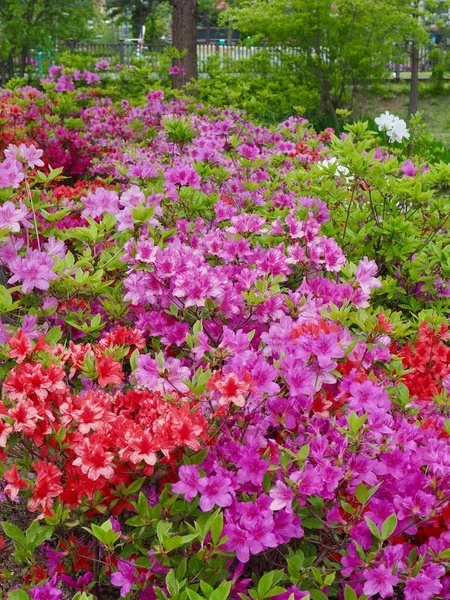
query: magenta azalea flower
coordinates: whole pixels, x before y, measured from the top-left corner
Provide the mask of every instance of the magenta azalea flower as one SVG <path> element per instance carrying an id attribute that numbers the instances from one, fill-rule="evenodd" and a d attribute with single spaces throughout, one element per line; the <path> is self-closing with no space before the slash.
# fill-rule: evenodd
<path id="1" fill-rule="evenodd" d="M 186 501 L 191 502 L 197 494 L 199 490 L 199 483 L 200 477 L 198 469 L 195 465 L 182 465 L 178 471 L 178 475 L 181 480 L 172 485 L 172 491 L 178 494 L 184 494 Z"/>
<path id="2" fill-rule="evenodd" d="M 442 588 L 442 584 L 438 581 L 429 577 L 423 573 L 420 573 L 415 577 L 410 578 L 406 583 L 404 591 L 404 600 L 429 600 L 438 595 Z"/>
<path id="3" fill-rule="evenodd" d="M 384 565 L 380 565 L 374 569 L 365 569 L 363 573 L 366 580 L 363 589 L 363 593 L 369 596 L 373 596 L 379 594 L 382 598 L 386 598 L 392 596 L 394 592 L 393 587 L 397 584 L 399 580 L 398 576 L 392 574 L 392 569 L 388 569 Z"/>
<path id="4" fill-rule="evenodd" d="M 63 594 L 62 590 L 58 589 L 56 586 L 57 581 L 57 577 L 55 574 L 52 579 L 46 582 L 41 586 L 36 586 L 29 590 L 28 593 L 34 600 L 61 600 Z"/>
<path id="5" fill-rule="evenodd" d="M 131 590 L 136 580 L 135 573 L 134 561 L 132 560 L 124 561 L 126 560 L 119 559 L 117 565 L 118 569 L 119 570 L 111 574 L 111 583 L 115 586 L 121 588 L 120 593 L 121 597 L 126 597 Z"/>
<path id="6" fill-rule="evenodd" d="M 198 483 L 198 488 L 201 494 L 199 506 L 205 512 L 209 511 L 216 505 L 223 507 L 231 506 L 232 500 L 231 479 L 217 475 L 200 479 Z"/>

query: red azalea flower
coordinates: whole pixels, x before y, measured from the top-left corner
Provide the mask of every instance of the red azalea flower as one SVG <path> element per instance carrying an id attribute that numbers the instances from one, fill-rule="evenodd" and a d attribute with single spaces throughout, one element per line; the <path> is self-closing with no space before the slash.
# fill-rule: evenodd
<path id="1" fill-rule="evenodd" d="M 8 482 L 4 489 L 5 494 L 9 495 L 12 500 L 16 498 L 20 491 L 19 490 L 28 486 L 20 476 L 17 469 L 17 465 L 15 463 L 12 468 L 4 472 L 3 478 Z"/>
<path id="2" fill-rule="evenodd" d="M 33 494 L 28 503 L 28 507 L 30 511 L 40 511 L 46 515 L 52 515 L 50 510 L 53 505 L 54 499 L 62 493 L 64 489 L 61 484 L 62 472 L 54 465 L 40 460 L 34 468 L 37 474 L 37 478 L 34 487 Z"/>
<path id="3" fill-rule="evenodd" d="M 96 360 L 96 367 L 98 374 L 98 381 L 100 386 L 105 387 L 109 384 L 116 385 L 120 384 L 124 378 L 124 374 L 121 368 L 121 364 L 117 362 L 110 356 L 103 356 Z"/>
<path id="4" fill-rule="evenodd" d="M 9 353 L 10 358 L 17 358 L 17 361 L 19 364 L 23 362 L 31 350 L 32 346 L 27 334 L 21 329 L 20 329 L 15 336 L 10 337 L 8 341 L 9 346 L 11 347 L 11 351 Z"/>

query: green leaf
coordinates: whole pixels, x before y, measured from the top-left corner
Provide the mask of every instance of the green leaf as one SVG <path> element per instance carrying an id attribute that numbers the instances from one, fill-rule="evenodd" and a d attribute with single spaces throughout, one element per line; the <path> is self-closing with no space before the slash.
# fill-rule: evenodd
<path id="1" fill-rule="evenodd" d="M 348 585 L 345 586 L 344 600 L 358 600 L 358 597 L 354 590 Z"/>
<path id="2" fill-rule="evenodd" d="M 258 584 L 257 588 L 258 594 L 260 598 L 264 598 L 264 594 L 269 590 L 270 590 L 273 584 L 274 573 L 273 571 L 264 574 L 259 581 Z"/>
<path id="3" fill-rule="evenodd" d="M 304 461 L 308 456 L 310 451 L 310 447 L 309 444 L 306 444 L 300 449 L 297 455 L 297 460 L 300 461 Z"/>
<path id="4" fill-rule="evenodd" d="M 317 518 L 313 517 L 309 517 L 309 518 L 302 519 L 302 526 L 303 526 L 309 529 L 323 529 L 324 527 L 323 523 Z"/>
<path id="5" fill-rule="evenodd" d="M 12 305 L 13 303 L 13 299 L 11 294 L 4 286 L 0 285 L 0 313 L 5 312 L 7 312 Z"/>
<path id="6" fill-rule="evenodd" d="M 127 496 L 136 494 L 141 488 L 144 483 L 146 478 L 144 477 L 140 477 L 129 485 L 124 491 L 124 494 Z"/>
<path id="7" fill-rule="evenodd" d="M 176 578 L 174 569 L 170 569 L 166 576 L 165 580 L 166 586 L 171 596 L 174 597 L 178 595 L 179 591 L 179 586 L 178 582 Z"/>
<path id="8" fill-rule="evenodd" d="M 220 539 L 223 528 L 223 516 L 222 512 L 219 512 L 219 513 L 213 521 L 211 525 L 211 536 L 214 546 L 218 546 L 217 545 Z"/>
<path id="9" fill-rule="evenodd" d="M 214 590 L 214 589 L 211 585 L 206 582 L 202 580 L 200 582 L 200 586 L 202 593 L 206 596 L 204 597 L 209 598 L 212 593 Z"/>
<path id="10" fill-rule="evenodd" d="M 213 591 L 209 598 L 209 600 L 226 600 L 229 596 L 232 584 L 232 582 L 230 581 L 223 581 L 216 590 Z"/>
<path id="11" fill-rule="evenodd" d="M 351 432 L 354 436 L 366 421 L 368 417 L 367 413 L 365 413 L 360 417 L 358 417 L 356 413 L 352 411 L 346 418 Z"/>
<path id="12" fill-rule="evenodd" d="M 13 524 L 2 520 L 1 524 L 4 532 L 8 537 L 26 547 L 27 542 L 26 538 L 24 534 L 20 528 Z"/>
<path id="13" fill-rule="evenodd" d="M 310 590 L 309 592 L 313 600 L 329 600 L 327 596 L 321 591 L 316 589 L 317 590 Z"/>
<path id="14" fill-rule="evenodd" d="M 137 516 L 132 517 L 126 521 L 126 524 L 133 527 L 141 527 L 145 525 L 145 521 L 140 516 L 136 515 Z"/>
<path id="15" fill-rule="evenodd" d="M 199 533 L 194 533 L 196 534 L 191 534 L 183 536 L 178 535 L 165 539 L 162 543 L 165 549 L 169 552 L 180 547 L 185 544 L 197 538 Z"/>
<path id="16" fill-rule="evenodd" d="M 378 540 L 383 541 L 383 537 L 376 524 L 367 517 L 365 517 L 365 520 L 368 527 L 371 532 Z"/>
<path id="17" fill-rule="evenodd" d="M 397 526 L 397 521 L 398 523 L 397 517 L 395 513 L 392 513 L 383 523 L 381 532 L 383 540 L 387 540 L 393 533 L 395 530 Z"/>
<path id="18" fill-rule="evenodd" d="M 186 591 L 190 600 L 205 600 L 205 598 L 194 591 L 188 588 L 187 587 Z"/>
<path id="19" fill-rule="evenodd" d="M 182 580 L 186 573 L 187 567 L 187 559 L 186 557 L 181 560 L 176 569 L 176 578 L 179 582 L 180 581 Z"/>
<path id="20" fill-rule="evenodd" d="M 9 593 L 8 594 L 8 600 L 30 600 L 30 597 L 26 591 L 18 589 L 7 592 Z"/>

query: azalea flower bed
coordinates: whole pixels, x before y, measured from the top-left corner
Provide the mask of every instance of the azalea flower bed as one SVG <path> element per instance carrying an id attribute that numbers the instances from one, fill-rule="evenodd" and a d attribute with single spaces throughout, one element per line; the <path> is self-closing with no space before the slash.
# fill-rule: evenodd
<path id="1" fill-rule="evenodd" d="M 112 599 L 245 600 L 403 597 L 407 600 L 450 598 L 450 357 L 448 311 L 447 221 L 450 174 L 447 165 L 429 163 L 402 124 L 383 114 L 379 127 L 389 135 L 386 142 L 363 123 L 350 126 L 345 136 L 314 132 L 303 119 L 293 118 L 270 131 L 246 120 L 245 115 L 199 107 L 182 100 L 166 101 L 161 92 L 150 92 L 144 106 L 119 105 L 71 85 L 66 78 L 58 90 L 1 92 L 2 115 L 9 120 L 3 138 L 4 159 L 0 165 L 1 388 L 0 419 L 3 591 L 8 600 Z"/>

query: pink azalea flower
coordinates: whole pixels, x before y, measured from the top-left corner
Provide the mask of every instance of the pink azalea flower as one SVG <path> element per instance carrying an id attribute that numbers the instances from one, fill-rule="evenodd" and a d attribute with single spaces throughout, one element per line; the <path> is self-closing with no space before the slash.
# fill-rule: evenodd
<path id="1" fill-rule="evenodd" d="M 393 587 L 397 584 L 399 580 L 398 576 L 392 574 L 392 569 L 388 569 L 384 565 L 380 565 L 373 569 L 365 569 L 363 572 L 365 580 L 363 591 L 364 594 L 368 596 L 374 596 L 378 593 L 382 599 L 393 596 L 394 592 Z"/>
<path id="2" fill-rule="evenodd" d="M 418 168 L 414 166 L 414 164 L 412 160 L 408 160 L 406 161 L 405 161 L 400 169 L 400 170 L 405 176 L 413 178 L 419 169 Z"/>
<path id="3" fill-rule="evenodd" d="M 21 143 L 18 147 L 12 144 L 9 144 L 7 149 L 4 152 L 5 156 L 11 159 L 15 159 L 25 163 L 32 169 L 38 166 L 40 167 L 44 166 L 44 162 L 40 159 L 43 154 L 43 150 L 39 149 L 33 144 L 31 144 L 28 146 L 23 143 Z"/>
<path id="4" fill-rule="evenodd" d="M 199 480 L 198 485 L 201 497 L 199 505 L 202 511 L 207 512 L 211 510 L 216 505 L 223 507 L 230 506 L 232 502 L 231 487 L 231 481 L 229 478 L 216 475 L 217 476 L 206 477 Z"/>
<path id="5" fill-rule="evenodd" d="M 268 493 L 273 500 L 270 506 L 270 510 L 277 511 L 281 509 L 286 508 L 288 512 L 292 510 L 292 502 L 294 498 L 294 494 L 291 488 L 281 481 L 277 481 L 274 488 Z"/>
<path id="6" fill-rule="evenodd" d="M 89 217 L 93 218 L 102 217 L 104 213 L 107 213 L 115 215 L 118 213 L 118 206 L 119 198 L 116 192 L 101 188 L 97 188 L 94 192 L 89 192 L 86 198 L 83 199 L 84 209 L 81 214 L 84 217 Z"/>
<path id="7" fill-rule="evenodd" d="M 369 294 L 372 289 L 378 288 L 382 285 L 380 281 L 374 277 L 377 272 L 378 268 L 374 260 L 370 260 L 365 256 L 359 263 L 357 268 L 356 275 L 356 280 L 359 285 L 364 293 Z"/>
<path id="8" fill-rule="evenodd" d="M 10 270 L 13 274 L 7 282 L 13 284 L 21 280 L 23 293 L 27 293 L 36 288 L 40 290 L 47 290 L 51 280 L 57 279 L 57 275 L 51 270 L 54 264 L 54 259 L 46 253 L 35 250 L 27 250 L 26 255 L 24 258 L 18 256 L 11 261 L 8 266 Z"/>
<path id="9" fill-rule="evenodd" d="M 24 179 L 25 177 L 22 166 L 16 159 L 9 157 L 2 163 L 0 163 L 0 188 L 8 188 L 10 187 L 17 188 Z"/>
<path id="10" fill-rule="evenodd" d="M 121 597 L 126 597 L 128 593 L 132 590 L 133 586 L 136 581 L 136 571 L 134 565 L 134 560 L 124 560 L 119 558 L 117 563 L 118 571 L 111 574 L 111 583 L 115 586 L 120 588 L 120 593 Z"/>
<path id="11" fill-rule="evenodd" d="M 187 502 L 191 502 L 197 494 L 199 490 L 199 483 L 200 477 L 198 469 L 195 465 L 181 465 L 178 471 L 178 475 L 181 480 L 172 485 L 173 492 L 184 495 Z"/>
<path id="12" fill-rule="evenodd" d="M 27 207 L 21 202 L 19 208 L 16 207 L 14 203 L 10 201 L 5 201 L 0 207 L 0 230 L 8 228 L 12 232 L 19 233 L 21 224 L 31 229 L 32 225 L 31 222 L 27 219 L 28 211 Z"/>
<path id="13" fill-rule="evenodd" d="M 406 583 L 404 591 L 404 600 L 429 600 L 438 595 L 442 588 L 442 584 L 438 581 L 429 577 L 423 573 L 419 573 L 418 575 L 409 579 Z"/>

